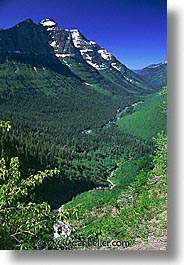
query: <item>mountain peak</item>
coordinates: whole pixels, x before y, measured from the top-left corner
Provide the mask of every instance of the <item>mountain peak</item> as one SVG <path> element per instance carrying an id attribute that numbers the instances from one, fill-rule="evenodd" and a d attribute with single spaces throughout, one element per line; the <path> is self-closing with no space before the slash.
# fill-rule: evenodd
<path id="1" fill-rule="evenodd" d="M 42 25 L 46 27 L 52 27 L 57 26 L 56 22 L 55 21 L 48 18 L 44 19 L 39 23 Z"/>
<path id="2" fill-rule="evenodd" d="M 30 23 L 34 23 L 32 19 L 30 18 L 28 18 L 24 21 Z"/>

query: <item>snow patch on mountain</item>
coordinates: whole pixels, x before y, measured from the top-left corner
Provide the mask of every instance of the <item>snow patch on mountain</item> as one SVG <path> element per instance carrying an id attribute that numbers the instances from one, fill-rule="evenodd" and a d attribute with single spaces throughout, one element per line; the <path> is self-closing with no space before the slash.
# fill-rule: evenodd
<path id="1" fill-rule="evenodd" d="M 81 42 L 81 38 L 79 30 L 75 29 L 74 30 L 70 30 L 72 37 L 74 45 L 74 46 L 78 48 L 80 46 Z"/>
<path id="2" fill-rule="evenodd" d="M 60 56 L 61 58 L 70 57 L 71 55 L 72 54 L 68 54 L 56 53 L 56 55 L 59 59 Z"/>
<path id="3" fill-rule="evenodd" d="M 129 82 L 132 82 L 134 80 L 130 79 L 124 75 L 123 77 Z"/>
<path id="4" fill-rule="evenodd" d="M 51 27 L 56 26 L 56 22 L 50 19 L 45 19 L 43 20 L 39 23 L 46 27 Z"/>
<path id="5" fill-rule="evenodd" d="M 89 52 L 93 52 L 93 50 L 91 49 L 83 49 L 85 50 L 80 50 L 80 52 L 82 56 L 87 54 Z"/>
<path id="6" fill-rule="evenodd" d="M 111 66 L 116 69 L 116 70 L 121 71 L 121 67 L 119 67 L 118 68 L 117 63 L 111 63 Z"/>
<path id="7" fill-rule="evenodd" d="M 89 60 L 85 61 L 92 66 L 97 69 L 99 68 L 98 64 L 90 61 Z"/>
<path id="8" fill-rule="evenodd" d="M 112 54 L 109 52 L 103 49 L 99 49 L 101 50 L 98 50 L 98 52 L 101 56 L 103 59 L 107 60 L 111 60 L 112 58 Z"/>
<path id="9" fill-rule="evenodd" d="M 84 83 L 89 86 L 93 86 L 94 85 L 86 82 Z"/>
<path id="10" fill-rule="evenodd" d="M 47 31 L 52 31 L 56 30 L 56 27 L 47 27 Z"/>
<path id="11" fill-rule="evenodd" d="M 63 63 L 64 62 L 66 66 L 71 67 L 65 59 L 63 59 Z"/>
<path id="12" fill-rule="evenodd" d="M 92 61 L 92 56 L 90 56 L 90 55 L 86 53 L 83 57 L 85 59 L 89 61 Z"/>
<path id="13" fill-rule="evenodd" d="M 55 42 L 57 41 L 54 41 L 50 43 L 50 46 L 54 47 L 58 47 L 57 43 Z"/>
<path id="14" fill-rule="evenodd" d="M 106 65 L 104 64 L 102 64 L 100 65 L 95 62 L 90 61 L 92 60 L 87 60 L 86 62 L 98 70 L 102 70 L 107 69 Z"/>
<path id="15" fill-rule="evenodd" d="M 96 42 L 92 41 L 90 41 L 89 44 L 94 45 L 96 45 Z"/>
<path id="16" fill-rule="evenodd" d="M 37 68 L 35 66 L 33 67 L 35 72 L 37 72 Z"/>

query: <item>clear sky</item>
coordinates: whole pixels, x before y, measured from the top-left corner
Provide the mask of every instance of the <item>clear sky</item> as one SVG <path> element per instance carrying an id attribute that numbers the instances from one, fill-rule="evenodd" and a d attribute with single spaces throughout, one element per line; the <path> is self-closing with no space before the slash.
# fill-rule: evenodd
<path id="1" fill-rule="evenodd" d="M 89 39 L 94 41 L 109 51 L 114 55 L 123 63 L 132 69 L 139 69 L 153 63 L 158 63 L 166 59 L 167 55 L 167 29 L 166 31 L 167 23 L 167 1 L 165 0 L 0 0 L 0 28 L 8 28 L 27 18 L 31 18 L 36 23 L 45 18 L 50 18 L 56 21 L 61 28 L 66 28 L 70 29 L 77 28 Z"/>

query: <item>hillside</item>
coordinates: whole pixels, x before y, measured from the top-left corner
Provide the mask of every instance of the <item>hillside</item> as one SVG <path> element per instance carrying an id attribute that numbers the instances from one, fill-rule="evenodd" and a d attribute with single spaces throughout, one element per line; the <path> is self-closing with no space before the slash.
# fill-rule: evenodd
<path id="1" fill-rule="evenodd" d="M 101 240 L 106 240 L 112 243 L 115 239 L 117 242 L 128 241 L 130 248 L 120 245 L 113 248 L 116 249 L 150 249 L 165 250 L 167 245 L 167 227 L 166 204 L 167 198 L 166 157 L 166 139 L 164 135 L 160 135 L 156 142 L 157 149 L 152 163 L 154 166 L 152 170 L 148 171 L 140 171 L 133 182 L 131 182 L 128 186 L 124 187 L 117 185 L 113 188 L 99 189 L 84 193 L 78 196 L 60 208 L 61 215 L 64 221 L 69 225 L 71 229 L 74 228 L 74 236 L 75 240 L 81 239 L 85 240 L 87 238 L 94 241 Z M 107 246 L 89 247 L 93 249 L 110 249 Z M 87 249 L 86 245 L 78 248 L 81 249 Z M 119 174 L 115 172 L 115 176 Z"/>
<path id="2" fill-rule="evenodd" d="M 164 95 L 157 94 L 146 97 L 143 103 L 136 106 L 132 109 L 130 114 L 126 115 L 122 115 L 122 118 L 118 121 L 118 125 L 121 130 L 125 132 L 128 132 L 140 138 L 145 139 L 150 139 L 154 136 L 159 132 L 163 130 L 164 130 L 165 133 L 167 129 L 167 123 L 163 109 L 163 101 L 166 97 Z"/>
<path id="3" fill-rule="evenodd" d="M 158 64 L 153 64 L 148 66 L 144 68 L 140 71 L 137 73 L 141 78 L 155 89 L 158 90 L 162 89 L 163 86 L 167 86 L 167 61 L 165 61 Z"/>

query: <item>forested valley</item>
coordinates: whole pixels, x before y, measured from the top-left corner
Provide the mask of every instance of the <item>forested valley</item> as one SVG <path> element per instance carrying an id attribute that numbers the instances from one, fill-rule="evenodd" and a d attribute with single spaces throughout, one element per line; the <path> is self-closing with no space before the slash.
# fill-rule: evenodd
<path id="1" fill-rule="evenodd" d="M 100 186 L 108 186 L 107 179 L 109 173 L 116 166 L 117 160 L 122 154 L 127 159 L 145 156 L 152 150 L 152 145 L 150 141 L 139 139 L 132 135 L 119 129 L 115 122 L 109 128 L 104 126 L 110 121 L 115 121 L 116 111 L 119 108 L 123 109 L 127 105 L 143 97 L 138 95 L 129 96 L 123 95 L 112 97 L 100 94 L 72 77 L 57 73 L 52 70 L 40 68 L 35 68 L 30 64 L 24 64 L 17 62 L 16 57 L 8 55 L 2 60 L 1 67 L 1 96 L 0 115 L 3 120 L 11 122 L 12 130 L 1 137 L 1 155 L 6 157 L 8 162 L 12 156 L 19 156 L 21 165 L 21 171 L 24 177 L 39 170 L 56 167 L 61 170 L 60 176 L 55 179 L 46 180 L 37 193 L 36 198 L 42 200 L 46 200 L 55 208 L 59 206 L 70 199 L 75 195 L 83 191 Z"/>

